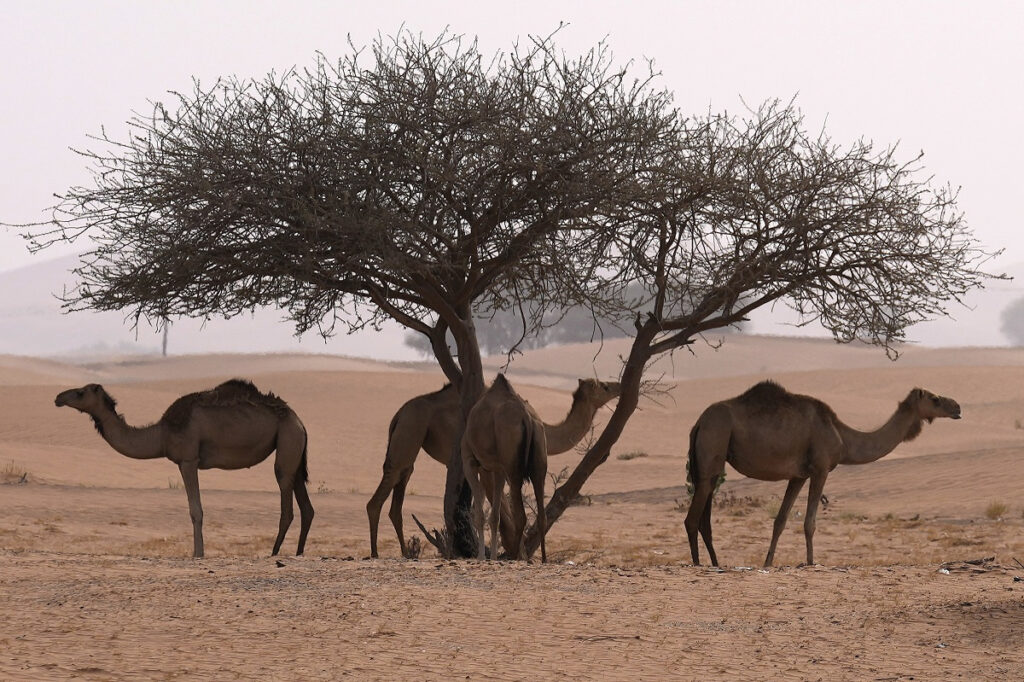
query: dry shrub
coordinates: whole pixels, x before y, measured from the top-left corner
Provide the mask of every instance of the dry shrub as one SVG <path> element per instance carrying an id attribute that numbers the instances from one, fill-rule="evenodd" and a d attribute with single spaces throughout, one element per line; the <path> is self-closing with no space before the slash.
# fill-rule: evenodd
<path id="1" fill-rule="evenodd" d="M 624 461 L 628 461 L 634 459 L 648 457 L 648 453 L 641 451 L 631 451 L 623 453 L 616 456 L 616 459 Z"/>
<path id="2" fill-rule="evenodd" d="M 28 482 L 29 473 L 26 468 L 13 460 L 9 460 L 0 470 L 0 482 L 7 484 L 24 484 Z"/>
<path id="3" fill-rule="evenodd" d="M 1007 505 L 1001 501 L 991 501 L 986 509 L 985 514 L 988 519 L 995 520 L 1003 518 L 1008 510 L 1008 505 Z"/>

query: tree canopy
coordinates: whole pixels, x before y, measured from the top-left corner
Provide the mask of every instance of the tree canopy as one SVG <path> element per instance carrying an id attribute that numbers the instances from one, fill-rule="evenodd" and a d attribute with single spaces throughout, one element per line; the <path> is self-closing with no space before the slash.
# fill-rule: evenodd
<path id="1" fill-rule="evenodd" d="M 159 320 L 183 316 L 230 316 L 263 305 L 279 306 L 299 330 L 362 329 L 390 318 L 427 337 L 440 366 L 461 391 L 464 414 L 483 391 L 484 379 L 474 317 L 512 310 L 526 339 L 557 323 L 571 306 L 582 306 L 596 320 L 629 328 L 635 339 L 622 372 L 623 393 L 606 428 L 548 508 L 552 523 L 608 454 L 637 405 L 645 365 L 655 356 L 689 345 L 705 331 L 739 323 L 758 306 L 783 300 L 808 320 L 818 320 L 841 341 L 864 339 L 893 351 L 911 324 L 938 315 L 987 277 L 980 269 L 990 255 L 976 244 L 949 188 L 932 186 L 918 158 L 900 162 L 896 150 L 861 140 L 845 146 L 809 132 L 794 105 L 771 101 L 741 117 L 718 113 L 692 117 L 680 113 L 653 73 L 634 64 L 617 65 L 604 44 L 576 58 L 557 51 L 552 37 L 531 39 L 507 52 L 484 56 L 476 44 L 447 33 L 431 40 L 405 32 L 331 62 L 320 54 L 311 66 L 257 79 L 223 78 L 133 117 L 125 140 L 101 134 L 98 151 L 81 151 L 94 168 L 94 183 L 59 194 L 50 229 L 33 235 L 37 247 L 88 235 L 94 245 L 77 271 L 81 284 L 68 298 L 68 306 L 124 310 Z M 457 531 L 456 501 L 464 487 L 460 457 L 451 458 L 445 524 Z"/>

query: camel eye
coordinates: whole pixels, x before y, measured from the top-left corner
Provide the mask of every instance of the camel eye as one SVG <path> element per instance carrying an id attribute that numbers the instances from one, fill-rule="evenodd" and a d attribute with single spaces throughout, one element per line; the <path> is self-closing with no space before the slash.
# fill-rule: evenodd
<path id="1" fill-rule="evenodd" d="M 936 396 L 932 396 L 932 398 L 931 399 L 934 405 L 939 405 L 940 403 L 940 399 Z"/>

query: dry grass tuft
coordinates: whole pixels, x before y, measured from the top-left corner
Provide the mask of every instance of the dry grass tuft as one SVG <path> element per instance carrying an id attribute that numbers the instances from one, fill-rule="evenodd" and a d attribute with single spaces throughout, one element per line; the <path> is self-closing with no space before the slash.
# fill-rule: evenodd
<path id="1" fill-rule="evenodd" d="M 24 484 L 28 482 L 29 478 L 29 473 L 26 468 L 13 460 L 9 460 L 0 470 L 0 481 L 4 484 Z"/>
<path id="2" fill-rule="evenodd" d="M 631 451 L 623 453 L 616 456 L 616 459 L 624 461 L 628 461 L 634 459 L 648 457 L 648 453 L 641 451 Z"/>
<path id="3" fill-rule="evenodd" d="M 168 489 L 175 490 L 183 489 L 183 481 L 177 478 L 169 477 L 168 480 Z"/>
<path id="4" fill-rule="evenodd" d="M 1003 518 L 1008 510 L 1008 505 L 1007 505 L 1001 501 L 991 501 L 985 510 L 985 514 L 988 519 L 994 520 L 998 520 Z"/>

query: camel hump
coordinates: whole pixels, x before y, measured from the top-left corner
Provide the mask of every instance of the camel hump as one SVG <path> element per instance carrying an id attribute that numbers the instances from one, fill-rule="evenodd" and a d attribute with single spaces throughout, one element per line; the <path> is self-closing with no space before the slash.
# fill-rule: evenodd
<path id="1" fill-rule="evenodd" d="M 165 412 L 160 421 L 173 430 L 184 430 L 188 426 L 193 410 L 198 407 L 227 407 L 258 406 L 271 410 L 279 420 L 288 417 L 292 412 L 285 401 L 272 393 L 263 393 L 250 381 L 242 379 L 231 379 L 209 390 L 188 394 L 176 400 Z"/>
<path id="2" fill-rule="evenodd" d="M 747 404 L 769 406 L 776 406 L 780 403 L 793 398 L 793 395 L 779 384 L 771 380 L 766 380 L 756 384 L 740 395 L 737 399 Z"/>
<path id="3" fill-rule="evenodd" d="M 823 421 L 836 423 L 838 418 L 831 406 L 816 398 L 809 396 L 791 393 L 779 384 L 771 380 L 766 380 L 754 385 L 735 399 L 747 408 L 762 413 L 783 410 L 797 410 L 814 414 Z"/>

